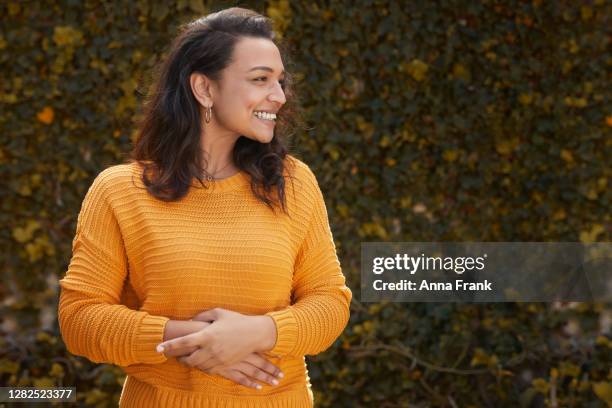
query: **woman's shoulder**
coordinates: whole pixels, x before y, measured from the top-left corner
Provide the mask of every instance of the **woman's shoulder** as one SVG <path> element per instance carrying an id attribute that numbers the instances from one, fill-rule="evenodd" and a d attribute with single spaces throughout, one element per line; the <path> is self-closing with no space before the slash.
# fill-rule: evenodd
<path id="1" fill-rule="evenodd" d="M 101 170 L 97 175 L 89 188 L 99 190 L 107 194 L 119 195 L 129 189 L 136 187 L 140 181 L 143 168 L 138 162 L 127 162 L 108 166 Z"/>
<path id="2" fill-rule="evenodd" d="M 115 179 L 128 176 L 133 174 L 136 170 L 142 170 L 142 166 L 137 162 L 127 162 L 124 163 L 107 166 L 99 172 L 98 177 L 101 177 L 103 179 L 109 179 L 107 178 Z"/>
<path id="3" fill-rule="evenodd" d="M 142 171 L 142 166 L 136 162 L 128 162 L 124 163 L 107 166 L 101 170 L 98 174 L 95 179 L 98 183 L 107 184 L 113 184 L 124 180 L 129 179 L 134 175 L 138 173 L 138 171 Z"/>
<path id="4" fill-rule="evenodd" d="M 296 207 L 306 213 L 310 213 L 318 202 L 323 200 L 322 192 L 316 177 L 310 166 L 303 161 L 296 157 L 288 155 L 287 157 L 288 167 L 287 172 L 292 175 L 286 179 L 286 184 L 289 188 L 290 193 L 289 196 L 294 198 Z"/>
<path id="5" fill-rule="evenodd" d="M 286 166 L 286 174 L 290 176 L 291 179 L 295 179 L 301 183 L 306 183 L 306 186 L 301 186 L 304 187 L 311 186 L 312 188 L 313 183 L 316 184 L 316 177 L 309 165 L 294 155 L 288 154 L 285 159 Z"/>

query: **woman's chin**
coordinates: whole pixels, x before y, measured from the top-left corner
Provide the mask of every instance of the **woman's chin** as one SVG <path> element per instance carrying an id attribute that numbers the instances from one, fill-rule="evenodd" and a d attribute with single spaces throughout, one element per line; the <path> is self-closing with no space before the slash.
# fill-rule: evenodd
<path id="1" fill-rule="evenodd" d="M 262 143 L 266 144 L 271 142 L 273 138 L 273 134 L 269 135 L 267 135 L 263 138 L 262 138 L 260 143 Z"/>
<path id="2" fill-rule="evenodd" d="M 248 138 L 254 141 L 264 144 L 270 143 L 272 141 L 273 137 L 273 133 L 269 134 L 262 134 L 258 133 L 256 134 L 248 135 L 244 135 Z"/>

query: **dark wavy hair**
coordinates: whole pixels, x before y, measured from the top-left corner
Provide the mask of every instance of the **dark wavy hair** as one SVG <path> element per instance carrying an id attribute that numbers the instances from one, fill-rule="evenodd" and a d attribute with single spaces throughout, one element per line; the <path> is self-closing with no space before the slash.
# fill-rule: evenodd
<path id="1" fill-rule="evenodd" d="M 200 136 L 202 131 L 200 105 L 191 90 L 190 77 L 193 72 L 199 72 L 216 81 L 221 78 L 221 71 L 231 63 L 235 44 L 243 37 L 265 38 L 273 41 L 281 53 L 283 61 L 288 62 L 287 45 L 276 40 L 270 19 L 248 9 L 232 7 L 189 22 L 179 27 L 179 34 L 173 41 L 166 57 L 153 73 L 153 84 L 145 98 L 142 118 L 137 123 L 138 136 L 128 158 L 129 162 L 137 162 L 143 167 L 142 180 L 149 193 L 162 201 L 177 201 L 187 194 L 195 176 L 203 187 L 208 188 L 202 176 L 205 160 L 201 155 Z M 250 175 L 251 189 L 255 196 L 273 210 L 276 203 L 286 212 L 285 185 L 284 170 L 291 161 L 285 159 L 288 153 L 287 141 L 302 122 L 298 101 L 292 90 L 290 73 L 286 70 L 284 91 L 286 102 L 277 114 L 277 122 L 271 143 L 263 144 L 241 135 L 237 140 L 232 153 L 234 164 L 241 170 Z M 274 197 L 274 186 L 278 196 Z"/>

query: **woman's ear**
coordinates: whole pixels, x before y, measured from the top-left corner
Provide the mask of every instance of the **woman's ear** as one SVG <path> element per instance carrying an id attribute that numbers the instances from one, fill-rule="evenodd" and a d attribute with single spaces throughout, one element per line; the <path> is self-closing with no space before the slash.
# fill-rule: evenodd
<path id="1" fill-rule="evenodd" d="M 201 105 L 205 107 L 209 107 L 213 106 L 213 97 L 212 82 L 206 75 L 199 73 L 195 72 L 190 75 L 190 83 L 192 91 L 195 97 Z"/>

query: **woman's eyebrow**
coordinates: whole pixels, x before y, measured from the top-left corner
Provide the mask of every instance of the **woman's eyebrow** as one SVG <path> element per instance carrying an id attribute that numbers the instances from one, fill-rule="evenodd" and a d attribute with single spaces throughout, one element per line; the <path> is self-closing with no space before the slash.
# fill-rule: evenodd
<path id="1" fill-rule="evenodd" d="M 250 72 L 256 70 L 262 70 L 270 72 L 274 73 L 273 72 L 275 71 L 271 68 L 266 66 L 257 66 L 252 68 L 246 72 Z M 285 74 L 285 70 L 281 71 L 281 75 Z"/>

